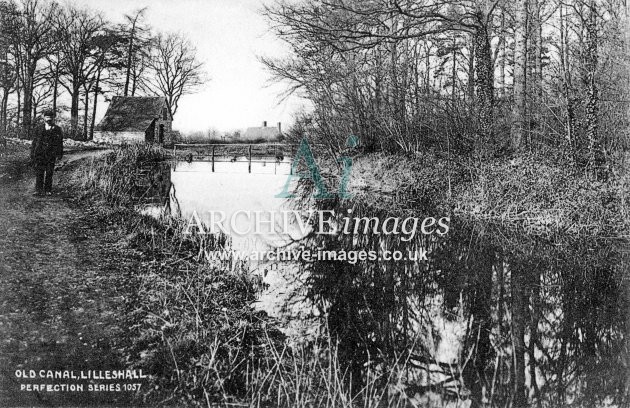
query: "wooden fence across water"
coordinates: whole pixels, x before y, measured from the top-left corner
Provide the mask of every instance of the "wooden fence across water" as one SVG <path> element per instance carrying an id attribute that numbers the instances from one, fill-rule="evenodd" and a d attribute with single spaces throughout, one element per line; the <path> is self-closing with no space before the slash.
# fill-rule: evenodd
<path id="1" fill-rule="evenodd" d="M 257 144 L 177 144 L 173 145 L 173 156 L 177 159 L 189 162 L 198 161 L 207 162 L 211 163 L 212 172 L 215 172 L 215 163 L 238 162 L 238 157 L 245 157 L 248 164 L 248 172 L 251 173 L 252 167 L 252 163 L 274 163 L 275 166 L 286 162 L 285 158 L 291 159 L 295 154 L 299 145 L 295 144 L 269 143 L 259 143 Z"/>

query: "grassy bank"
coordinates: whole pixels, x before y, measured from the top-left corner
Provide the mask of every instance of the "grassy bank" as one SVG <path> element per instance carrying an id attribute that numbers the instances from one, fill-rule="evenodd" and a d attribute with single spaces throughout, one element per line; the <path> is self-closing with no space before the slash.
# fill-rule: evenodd
<path id="1" fill-rule="evenodd" d="M 495 159 L 481 162 L 460 158 L 439 157 L 430 153 L 411 156 L 375 154 L 355 158 L 349 190 L 356 193 L 355 200 L 379 208 L 402 212 L 421 212 L 434 215 L 449 214 L 470 219 L 501 223 L 508 227 L 518 227 L 535 234 L 554 235 L 560 233 L 585 236 L 615 236 L 628 234 L 630 207 L 627 196 L 630 185 L 630 177 L 625 176 L 621 162 L 611 170 L 606 181 L 599 180 L 584 170 L 577 169 L 559 155 L 526 154 L 514 159 Z"/>

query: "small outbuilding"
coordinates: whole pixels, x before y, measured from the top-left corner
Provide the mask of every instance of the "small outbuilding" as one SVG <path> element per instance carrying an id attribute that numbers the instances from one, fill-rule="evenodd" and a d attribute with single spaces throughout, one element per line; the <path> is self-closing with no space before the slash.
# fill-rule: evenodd
<path id="1" fill-rule="evenodd" d="M 165 97 L 127 97 L 117 96 L 113 97 L 104 117 L 95 128 L 94 137 L 95 142 L 116 144 L 131 143 L 148 143 L 171 144 L 173 140 L 172 120 Z"/>

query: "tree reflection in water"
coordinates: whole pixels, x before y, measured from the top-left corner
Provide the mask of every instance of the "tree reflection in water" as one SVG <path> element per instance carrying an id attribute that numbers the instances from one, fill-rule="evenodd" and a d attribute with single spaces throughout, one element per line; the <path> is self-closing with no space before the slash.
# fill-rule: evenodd
<path id="1" fill-rule="evenodd" d="M 311 246 L 331 250 L 414 250 L 425 247 L 429 252 L 427 262 L 365 261 L 352 265 L 344 261 L 319 261 L 302 265 L 308 297 L 321 308 L 332 336 L 338 342 L 339 356 L 350 374 L 347 386 L 359 391 L 368 369 L 399 372 L 407 394 L 411 396 L 431 390 L 452 398 L 470 399 L 473 406 L 562 406 L 570 404 L 589 407 L 604 403 L 621 404 L 627 402 L 628 378 L 628 290 L 628 244 L 619 240 L 574 237 L 559 235 L 545 238 L 495 225 L 452 220 L 449 233 L 445 237 L 422 236 L 412 242 L 404 242 L 397 236 L 356 235 L 312 235 L 307 238 Z M 357 216 L 367 216 L 368 210 L 354 207 L 352 212 Z M 388 215 L 370 211 L 369 216 L 384 219 Z M 346 214 L 336 202 L 336 214 Z"/>

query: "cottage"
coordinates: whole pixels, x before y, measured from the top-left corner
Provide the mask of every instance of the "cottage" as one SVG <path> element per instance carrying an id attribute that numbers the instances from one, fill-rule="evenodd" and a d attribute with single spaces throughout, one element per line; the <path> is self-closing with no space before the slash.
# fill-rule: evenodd
<path id="1" fill-rule="evenodd" d="M 105 115 L 95 129 L 94 136 L 94 142 L 118 144 L 127 143 L 150 143 L 169 144 L 173 142 L 172 117 L 169 112 L 166 99 L 162 97 L 128 97 L 114 96 Z"/>
<path id="2" fill-rule="evenodd" d="M 281 124 L 282 123 L 278 122 L 277 127 L 268 127 L 266 121 L 264 121 L 261 127 L 249 127 L 242 136 L 242 140 L 249 141 L 255 141 L 259 140 L 270 141 L 276 140 L 282 133 Z"/>

